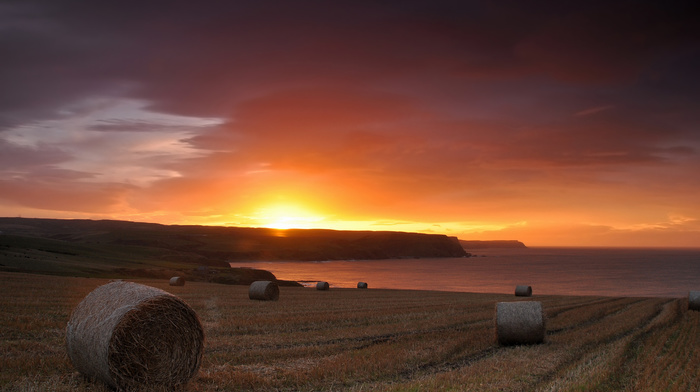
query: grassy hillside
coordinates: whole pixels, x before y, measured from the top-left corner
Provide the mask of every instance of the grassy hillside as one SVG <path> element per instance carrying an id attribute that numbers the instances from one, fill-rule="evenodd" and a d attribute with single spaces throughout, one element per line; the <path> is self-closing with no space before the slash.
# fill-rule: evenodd
<path id="1" fill-rule="evenodd" d="M 423 391 L 446 390 L 497 391 L 700 391 L 700 312 L 687 311 L 687 299 L 538 296 L 528 299 L 517 299 L 511 295 L 389 290 L 334 289 L 324 292 L 308 288 L 282 287 L 279 302 L 248 301 L 247 287 L 195 282 L 181 287 L 170 287 L 165 280 L 138 280 L 143 283 L 170 291 L 190 304 L 202 320 L 206 336 L 204 360 L 198 376 L 189 383 L 187 391 L 241 390 L 246 391 Z M 71 367 L 64 346 L 64 330 L 71 311 L 90 291 L 107 280 L 0 273 L 0 353 L 0 391 L 108 391 L 103 385 L 86 380 Z M 499 347 L 494 340 L 494 306 L 497 301 L 537 300 L 543 303 L 548 320 L 546 343 L 528 346 Z"/>
<path id="2" fill-rule="evenodd" d="M 275 276 L 267 271 L 244 268 L 230 268 L 229 264 L 218 260 L 208 259 L 204 256 L 148 245 L 149 241 L 157 242 L 153 235 L 150 239 L 146 233 L 125 233 L 119 230 L 106 231 L 104 226 L 79 228 L 47 225 L 43 224 L 11 226 L 4 222 L 0 226 L 4 229 L 0 235 L 0 271 L 70 276 L 116 278 L 126 278 L 145 277 L 167 279 L 173 276 L 180 276 L 189 281 L 205 281 L 229 284 L 249 284 L 256 280 L 276 280 Z M 141 237 L 142 244 L 123 244 L 130 238 Z M 279 283 L 294 285 L 293 281 Z M 48 220 L 53 223 L 62 221 Z M 163 240 L 178 241 L 167 238 Z"/>

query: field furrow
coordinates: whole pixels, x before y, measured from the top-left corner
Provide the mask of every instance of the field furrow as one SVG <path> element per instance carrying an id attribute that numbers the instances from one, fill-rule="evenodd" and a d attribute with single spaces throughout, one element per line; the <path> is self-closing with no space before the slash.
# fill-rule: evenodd
<path id="1" fill-rule="evenodd" d="M 688 311 L 684 299 L 551 296 L 517 298 L 512 295 L 414 291 L 335 289 L 323 293 L 311 288 L 282 287 L 278 302 L 249 301 L 246 286 L 231 286 L 194 282 L 182 287 L 169 287 L 167 281 L 143 280 L 138 282 L 167 290 L 185 300 L 197 313 L 205 329 L 206 345 L 200 373 L 188 384 L 186 391 L 407 391 L 439 390 L 502 391 L 679 391 L 700 390 L 700 312 Z M 64 329 L 73 308 L 92 290 L 107 280 L 3 273 L 0 288 L 0 391 L 108 391 L 103 385 L 85 378 L 74 370 L 64 350 Z M 542 301 L 547 320 L 547 338 L 543 344 L 502 347 L 495 343 L 495 303 L 503 301 L 533 301 Z"/>

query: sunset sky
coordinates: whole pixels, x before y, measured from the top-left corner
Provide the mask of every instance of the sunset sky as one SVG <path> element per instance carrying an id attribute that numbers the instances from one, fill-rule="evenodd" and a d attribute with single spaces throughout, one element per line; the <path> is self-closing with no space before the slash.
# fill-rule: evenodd
<path id="1" fill-rule="evenodd" d="M 412 231 L 445 234 L 465 239 L 517 239 L 534 246 L 700 246 L 700 27 L 691 1 L 360 1 L 118 1 L 13 0 L 0 2 L 0 217 L 111 219 L 180 224 Z"/>

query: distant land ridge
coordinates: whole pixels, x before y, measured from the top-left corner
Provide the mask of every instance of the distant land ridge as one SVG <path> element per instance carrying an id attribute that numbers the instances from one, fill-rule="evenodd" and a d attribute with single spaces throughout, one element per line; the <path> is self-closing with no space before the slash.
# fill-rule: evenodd
<path id="1" fill-rule="evenodd" d="M 272 260 L 316 261 L 329 260 L 415 258 L 464 257 L 468 255 L 456 239 L 445 235 L 381 231 L 342 231 L 319 229 L 291 229 L 283 230 L 260 228 L 182 225 L 166 225 L 151 223 L 109 220 L 76 220 L 21 218 L 0 218 L 0 237 L 17 236 L 25 239 L 34 238 L 36 242 L 43 242 L 41 252 L 54 255 L 64 252 L 80 254 L 86 252 L 85 247 L 90 248 L 93 254 L 101 252 L 108 253 L 118 250 L 125 253 L 148 254 L 148 258 L 191 264 L 224 267 L 230 262 L 243 261 Z"/>
<path id="2" fill-rule="evenodd" d="M 527 248 L 524 243 L 517 240 L 458 240 L 463 248 L 469 250 L 473 249 L 496 248 Z"/>

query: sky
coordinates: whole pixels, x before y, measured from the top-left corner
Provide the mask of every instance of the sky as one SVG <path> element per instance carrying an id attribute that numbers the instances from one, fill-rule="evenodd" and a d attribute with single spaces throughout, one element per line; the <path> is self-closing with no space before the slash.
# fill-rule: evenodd
<path id="1" fill-rule="evenodd" d="M 179 224 L 407 231 L 444 234 L 470 240 L 518 239 L 531 246 L 573 246 L 700 247 L 700 27 L 692 1 L 448 1 L 444 0 L 316 1 L 133 1 L 3 0 L 0 9 L 0 217 L 110 219 Z"/>

